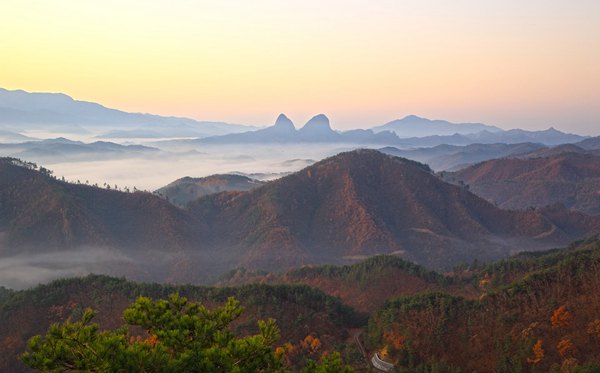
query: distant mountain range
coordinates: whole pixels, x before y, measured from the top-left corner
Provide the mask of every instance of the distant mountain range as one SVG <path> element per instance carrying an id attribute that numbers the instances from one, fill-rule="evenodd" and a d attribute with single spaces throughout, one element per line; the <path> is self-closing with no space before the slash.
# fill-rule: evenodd
<path id="1" fill-rule="evenodd" d="M 530 131 L 518 129 L 497 132 L 483 131 L 464 135 L 458 134 L 443 136 L 437 135 L 424 137 L 404 138 L 397 142 L 397 145 L 401 145 L 407 147 L 430 147 L 440 145 L 456 145 L 461 146 L 480 143 L 487 144 L 501 143 L 510 144 L 514 144 L 527 142 L 538 143 L 550 146 L 562 144 L 579 142 L 587 138 L 586 137 L 574 134 L 570 134 L 564 133 L 553 128 L 541 131 Z"/>
<path id="2" fill-rule="evenodd" d="M 210 137 L 202 139 L 186 141 L 188 143 L 195 142 L 199 144 L 237 144 L 250 143 L 254 144 L 267 143 L 347 143 L 370 144 L 382 144 L 393 143 L 399 140 L 397 136 L 391 132 L 387 131 L 376 133 L 370 130 L 356 130 L 340 132 L 335 131 L 331 128 L 329 120 L 325 115 L 321 114 L 313 117 L 301 129 L 296 129 L 291 120 L 283 114 L 280 114 L 277 119 L 274 125 L 263 129 L 241 133 Z"/>
<path id="3" fill-rule="evenodd" d="M 104 159 L 126 157 L 137 155 L 149 154 L 159 152 L 159 149 L 140 145 L 122 145 L 110 142 L 98 141 L 90 143 L 86 143 L 79 141 L 74 141 L 64 138 L 58 138 L 45 140 L 8 144 L 0 144 L 0 153 L 5 156 L 33 160 L 43 159 L 46 160 L 62 160 L 69 161 L 85 159 L 98 160 L 100 156 Z"/>
<path id="4" fill-rule="evenodd" d="M 586 137 L 561 132 L 553 128 L 543 131 L 529 131 L 517 129 L 505 131 L 497 127 L 479 123 L 453 123 L 442 120 L 431 120 L 412 115 L 369 129 L 361 129 L 346 131 L 336 131 L 331 128 L 328 118 L 322 114 L 315 116 L 299 129 L 282 113 L 272 127 L 263 128 L 218 122 L 197 121 L 189 118 L 167 117 L 148 114 L 130 113 L 108 108 L 96 103 L 75 100 L 66 95 L 58 93 L 30 93 L 20 90 L 12 91 L 0 88 L 0 125 L 4 126 L 0 139 L 5 142 L 15 142 L 31 140 L 22 132 L 41 130 L 64 134 L 90 134 L 98 138 L 122 141 L 132 139 L 169 139 L 184 138 L 197 139 L 182 142 L 182 144 L 254 144 L 277 143 L 341 143 L 365 145 L 384 145 L 410 147 L 436 146 L 441 144 L 466 145 L 477 143 L 517 143 L 530 142 L 551 145 L 579 142 Z"/>
<path id="5" fill-rule="evenodd" d="M 478 133 L 484 131 L 493 133 L 504 131 L 498 127 L 477 123 L 453 123 L 443 120 L 431 120 L 426 118 L 422 118 L 414 115 L 410 115 L 403 118 L 392 121 L 380 126 L 373 127 L 372 130 L 377 133 L 384 131 L 391 131 L 401 138 L 437 136 L 450 136 L 456 134 L 464 135 Z"/>
<path id="6" fill-rule="evenodd" d="M 464 146 L 450 145 L 438 145 L 434 147 L 427 147 L 404 150 L 393 147 L 389 147 L 381 148 L 380 151 L 387 154 L 414 160 L 428 164 L 434 171 L 439 171 L 459 169 L 475 163 L 491 159 L 500 158 L 520 154 L 524 154 L 541 149 L 547 149 L 547 147 L 538 143 L 528 143 L 508 144 L 498 143 L 496 144 L 473 144 Z"/>
<path id="7" fill-rule="evenodd" d="M 97 103 L 75 100 L 65 94 L 57 93 L 31 93 L 20 90 L 13 91 L 0 88 L 0 125 L 18 132 L 28 128 L 56 129 L 67 132 L 88 131 L 99 133 L 101 137 L 129 138 L 146 137 L 156 138 L 167 137 L 202 137 L 250 130 L 256 127 L 216 122 L 202 122 L 187 118 L 169 117 L 138 113 L 130 113 L 105 107 Z"/>
<path id="8" fill-rule="evenodd" d="M 575 152 L 571 145 L 568 152 L 556 153 L 538 151 L 521 158 L 508 158 L 491 160 L 471 166 L 454 173 L 445 174 L 446 179 L 454 182 L 459 181 L 469 185 L 471 191 L 480 196 L 497 204 L 502 208 L 519 209 L 530 207 L 539 208 L 558 203 L 568 207 L 590 214 L 600 214 L 600 156 L 587 154 L 583 151 Z"/>
<path id="9" fill-rule="evenodd" d="M 536 131 L 514 130 L 504 131 L 495 127 L 476 124 L 455 124 L 443 121 L 431 121 L 427 119 L 413 116 L 382 126 L 371 129 L 361 129 L 346 131 L 336 131 L 332 129 L 328 118 L 321 113 L 311 119 L 298 130 L 287 116 L 280 114 L 274 125 L 260 130 L 210 137 L 194 140 L 176 140 L 169 143 L 174 144 L 248 144 L 293 143 L 338 143 L 368 145 L 386 145 L 408 147 L 414 147 L 418 146 L 429 147 L 442 144 L 459 145 L 467 145 L 477 143 L 504 143 L 511 144 L 516 143 L 529 142 L 552 145 L 582 141 L 586 137 L 577 135 L 564 133 L 552 128 L 542 131 Z M 451 129 L 455 131 L 453 135 L 429 135 L 422 137 L 399 137 L 397 128 L 415 128 L 404 133 L 419 133 L 428 134 L 430 130 L 419 132 L 422 126 L 429 128 L 433 131 L 439 127 L 441 132 L 445 133 Z"/>
<path id="10" fill-rule="evenodd" d="M 34 139 L 36 138 L 29 137 L 13 131 L 4 130 L 0 130 L 0 143 L 11 143 L 36 140 Z"/>
<path id="11" fill-rule="evenodd" d="M 406 158 L 426 163 L 436 171 L 456 171 L 474 164 L 493 159 L 509 157 L 540 157 L 563 153 L 567 151 L 594 154 L 600 154 L 600 137 L 595 138 L 589 138 L 576 143 L 553 146 L 530 142 L 520 143 L 477 143 L 466 145 L 455 145 L 443 144 L 431 147 L 424 147 L 409 149 L 401 149 L 394 147 L 386 147 L 378 149 L 383 153 Z"/>
<path id="12" fill-rule="evenodd" d="M 519 250 L 548 248 L 600 231 L 600 217 L 591 217 L 568 210 L 504 211 L 481 199 L 462 187 L 443 182 L 423 164 L 385 155 L 373 150 L 358 150 L 326 159 L 300 171 L 247 192 L 224 192 L 206 196 L 190 203 L 188 209 L 180 209 L 152 194 L 138 192 L 128 193 L 62 182 L 12 160 L 0 161 L 0 256 L 6 260 L 16 256 L 31 266 L 27 258 L 41 262 L 64 255 L 81 271 L 102 272 L 149 280 L 188 282 L 206 282 L 231 269 L 242 266 L 252 269 L 281 270 L 307 264 L 330 263 L 346 263 L 373 255 L 393 253 L 406 259 L 435 268 L 447 268 L 459 263 L 501 257 Z M 106 260 L 95 261 L 92 269 L 76 261 L 82 256 L 99 255 Z"/>

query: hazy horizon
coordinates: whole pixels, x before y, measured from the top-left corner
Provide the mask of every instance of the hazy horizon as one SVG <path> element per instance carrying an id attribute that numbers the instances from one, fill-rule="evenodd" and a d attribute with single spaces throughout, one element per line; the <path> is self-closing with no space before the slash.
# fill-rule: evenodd
<path id="1" fill-rule="evenodd" d="M 0 5 L 0 31 L 12 36 L 1 41 L 5 52 L 0 80 L 0 87 L 37 92 L 61 92 L 80 100 L 91 101 L 126 111 L 188 117 L 201 120 L 258 125 L 270 125 L 279 112 L 285 113 L 297 123 L 304 123 L 316 113 L 326 113 L 337 129 L 375 126 L 411 114 L 454 122 L 481 122 L 506 129 L 517 128 L 536 130 L 553 127 L 563 131 L 595 136 L 600 118 L 600 72 L 596 67 L 600 59 L 600 33 L 596 32 L 600 3 L 593 1 L 455 2 L 330 1 L 279 2 L 268 0 L 257 2 L 229 1 L 219 2 L 159 1 L 140 5 L 136 2 L 108 1 L 104 3 L 23 1 Z"/>

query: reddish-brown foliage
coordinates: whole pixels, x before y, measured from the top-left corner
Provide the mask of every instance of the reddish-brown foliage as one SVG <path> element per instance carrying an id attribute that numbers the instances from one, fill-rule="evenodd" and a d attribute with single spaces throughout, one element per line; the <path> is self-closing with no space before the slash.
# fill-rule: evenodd
<path id="1" fill-rule="evenodd" d="M 562 305 L 557 309 L 556 309 L 550 319 L 552 327 L 557 328 L 566 328 L 570 326 L 572 319 L 572 317 L 568 310 L 567 311 L 566 305 Z"/>
<path id="2" fill-rule="evenodd" d="M 530 363 L 536 364 L 541 362 L 543 360 L 544 356 L 544 351 L 542 345 L 542 340 L 538 339 L 536 343 L 533 347 L 532 353 L 532 357 L 531 357 L 526 360 Z"/>

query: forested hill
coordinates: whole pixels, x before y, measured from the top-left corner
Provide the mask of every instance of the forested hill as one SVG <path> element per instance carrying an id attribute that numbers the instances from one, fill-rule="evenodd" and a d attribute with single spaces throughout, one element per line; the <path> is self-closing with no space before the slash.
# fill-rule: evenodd
<path id="1" fill-rule="evenodd" d="M 0 299 L 0 350 L 4 351 L 0 358 L 0 372 L 15 372 L 28 371 L 19 360 L 20 354 L 25 351 L 25 342 L 31 336 L 44 333 L 51 323 L 80 318 L 84 309 L 89 306 L 97 311 L 96 321 L 104 328 L 114 328 L 121 325 L 121 314 L 126 307 L 139 296 L 148 296 L 152 298 L 166 298 L 174 292 L 212 308 L 224 304 L 228 297 L 235 297 L 245 309 L 241 317 L 233 325 L 234 331 L 241 335 L 257 333 L 257 320 L 275 318 L 282 334 L 279 345 L 289 342 L 297 346 L 307 336 L 320 339 L 321 347 L 319 353 L 336 349 L 351 338 L 349 330 L 365 325 L 366 317 L 332 297 L 314 288 L 296 285 L 251 285 L 233 288 L 223 288 L 136 283 L 107 276 L 90 275 L 86 277 L 60 280 L 28 290 L 13 292 Z M 345 355 L 351 356 L 355 353 L 353 344 L 349 342 L 347 351 L 342 349 Z"/>
<path id="2" fill-rule="evenodd" d="M 234 268 L 245 267 L 252 270 L 285 271 L 305 265 L 350 264 L 375 255 L 391 254 L 433 269 L 449 270 L 456 264 L 476 259 L 490 261 L 519 251 L 548 249 L 600 231 L 600 216 L 592 216 L 558 207 L 536 211 L 517 211 L 503 210 L 471 193 L 467 188 L 446 183 L 434 174 L 427 165 L 369 150 L 357 150 L 333 156 L 295 173 L 246 192 L 224 192 L 202 197 L 183 210 L 150 193 L 70 183 L 57 179 L 46 169 L 14 159 L 0 159 L 0 258 L 14 258 L 19 265 L 11 269 L 12 278 L 0 284 L 23 288 L 32 283 L 19 268 L 39 267 L 45 269 L 35 275 L 66 276 L 84 273 L 100 273 L 121 276 L 143 281 L 166 281 L 180 283 L 208 283 Z"/>
<path id="3" fill-rule="evenodd" d="M 387 299 L 393 297 L 411 295 L 426 291 L 442 291 L 471 298 L 479 296 L 478 288 L 472 285 L 472 281 L 458 276 L 441 274 L 395 256 L 375 256 L 355 264 L 342 266 L 327 265 L 323 266 L 307 266 L 280 274 L 242 269 L 233 270 L 220 278 L 216 285 L 223 286 L 241 285 L 255 283 L 280 284 L 305 284 L 319 289 L 328 294 L 339 298 L 345 303 L 361 311 L 370 313 L 381 307 Z"/>
<path id="4" fill-rule="evenodd" d="M 575 372 L 596 372 L 600 367 L 600 357 L 597 352 L 600 342 L 600 243 L 597 239 L 579 243 L 565 250 L 557 250 L 539 255 L 529 254 L 483 267 L 475 278 L 482 294 L 478 299 L 470 300 L 441 292 L 420 294 L 391 300 L 370 319 L 369 326 L 369 346 L 408 372 L 426 371 L 424 367 L 436 366 L 439 371 L 516 372 L 564 371 Z"/>

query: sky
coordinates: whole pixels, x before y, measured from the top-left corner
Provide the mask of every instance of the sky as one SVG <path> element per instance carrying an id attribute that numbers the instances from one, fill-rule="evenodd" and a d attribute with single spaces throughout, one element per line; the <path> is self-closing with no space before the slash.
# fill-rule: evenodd
<path id="1" fill-rule="evenodd" d="M 337 130 L 373 126 L 411 114 L 460 122 L 483 122 L 505 128 L 543 129 L 552 126 L 568 132 L 600 135 L 600 0 L 505 0 L 499 1 L 367 0 L 224 0 L 216 1 L 188 0 L 150 1 L 117 0 L 45 1 L 20 0 L 0 2 L 0 87 L 38 92 L 61 92 L 81 100 L 93 101 L 124 110 L 257 125 L 272 124 L 279 113 L 284 112 L 299 126 L 315 114 L 326 113 Z"/>

